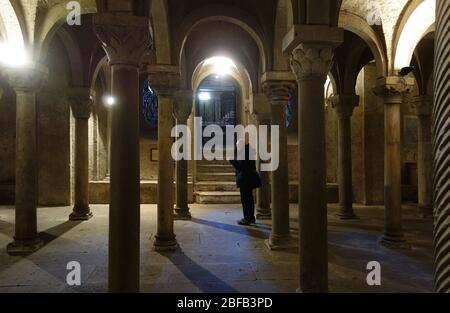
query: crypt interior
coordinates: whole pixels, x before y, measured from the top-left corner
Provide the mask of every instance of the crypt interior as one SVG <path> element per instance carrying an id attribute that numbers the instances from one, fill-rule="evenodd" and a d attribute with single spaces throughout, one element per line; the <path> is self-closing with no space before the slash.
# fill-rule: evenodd
<path id="1" fill-rule="evenodd" d="M 0 0 L 0 292 L 258 292 L 346 292 L 450 292 L 450 129 L 449 82 L 450 2 L 445 0 L 119 0 Z M 255 190 L 257 224 L 243 228 L 235 223 L 243 215 L 233 167 L 225 160 L 173 160 L 170 150 L 174 141 L 171 132 L 174 125 L 186 125 L 194 138 L 208 126 L 279 126 L 279 167 L 271 172 L 260 172 L 262 188 Z M 81 286 L 67 285 L 68 263 L 75 261 L 81 265 Z M 366 281 L 371 261 L 381 265 L 381 285 L 372 286 Z M 215 148 L 225 153 L 230 147 L 225 143 Z M 68 17 L 79 8 L 80 15 Z"/>

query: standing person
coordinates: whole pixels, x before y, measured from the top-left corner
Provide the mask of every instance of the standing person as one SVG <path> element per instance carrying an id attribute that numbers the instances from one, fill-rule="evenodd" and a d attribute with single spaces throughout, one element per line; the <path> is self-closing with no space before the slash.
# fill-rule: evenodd
<path id="1" fill-rule="evenodd" d="M 240 190 L 241 202 L 242 202 L 244 218 L 236 222 L 240 225 L 247 226 L 256 222 L 255 215 L 255 205 L 253 195 L 253 189 L 261 188 L 261 181 L 259 175 L 256 170 L 256 164 L 255 160 L 251 160 L 250 156 L 254 153 L 249 144 L 245 144 L 245 140 L 239 139 L 236 145 L 238 154 L 245 148 L 245 160 L 240 160 L 236 159 L 230 161 L 236 171 L 236 180 L 237 186 Z"/>

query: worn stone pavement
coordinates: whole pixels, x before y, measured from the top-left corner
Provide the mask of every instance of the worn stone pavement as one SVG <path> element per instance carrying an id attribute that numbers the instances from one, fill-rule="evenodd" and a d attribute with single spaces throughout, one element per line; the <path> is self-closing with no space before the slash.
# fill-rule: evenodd
<path id="1" fill-rule="evenodd" d="M 240 205 L 191 205 L 193 221 L 175 221 L 175 229 L 180 246 L 178 252 L 162 254 L 152 251 L 152 240 L 156 230 L 156 205 L 143 205 L 141 212 L 141 292 L 173 292 L 177 293 L 196 292 L 295 292 L 297 287 L 298 265 L 297 250 L 278 252 L 268 251 L 263 242 L 270 234 L 270 222 L 262 222 L 247 228 L 236 225 L 236 220 L 241 217 Z M 71 222 L 67 220 L 71 207 L 38 208 L 39 231 L 46 244 L 42 249 L 26 257 L 11 257 L 6 254 L 6 246 L 12 239 L 14 231 L 14 210 L 10 207 L 0 207 L 0 293 L 13 292 L 107 292 L 107 280 L 108 205 L 92 205 L 94 218 L 86 222 Z M 342 222 L 335 217 L 336 205 L 329 205 L 329 284 L 331 292 L 431 292 L 433 288 L 432 220 L 422 220 L 414 206 L 405 206 L 404 211 L 404 225 L 407 238 L 412 246 L 410 250 L 396 251 L 380 246 L 378 241 L 383 229 L 383 208 L 356 206 L 355 210 L 361 220 Z M 71 261 L 80 261 L 82 273 L 82 287 L 71 287 L 66 285 L 67 265 Z M 371 287 L 366 284 L 367 264 L 371 261 L 381 262 L 382 286 Z M 294 237 L 298 237 L 297 214 L 297 205 L 291 205 L 291 229 Z"/>

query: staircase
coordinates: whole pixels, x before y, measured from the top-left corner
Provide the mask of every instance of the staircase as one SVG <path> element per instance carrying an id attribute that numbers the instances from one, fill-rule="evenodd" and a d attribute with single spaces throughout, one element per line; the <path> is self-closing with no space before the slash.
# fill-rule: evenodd
<path id="1" fill-rule="evenodd" d="M 229 162 L 224 160 L 216 161 L 210 161 L 202 160 L 197 162 L 197 171 L 196 182 L 194 186 L 194 190 L 195 202 L 202 204 L 235 204 L 240 203 L 240 194 L 235 181 L 235 171 L 233 167 Z"/>

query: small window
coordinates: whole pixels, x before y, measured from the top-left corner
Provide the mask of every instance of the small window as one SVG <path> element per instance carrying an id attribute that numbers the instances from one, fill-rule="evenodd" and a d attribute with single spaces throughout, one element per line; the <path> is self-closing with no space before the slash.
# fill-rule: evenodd
<path id="1" fill-rule="evenodd" d="M 143 96 L 143 102 L 142 111 L 144 118 L 145 122 L 152 127 L 157 128 L 158 124 L 158 100 L 157 93 L 151 87 L 148 80 L 144 81 Z"/>

